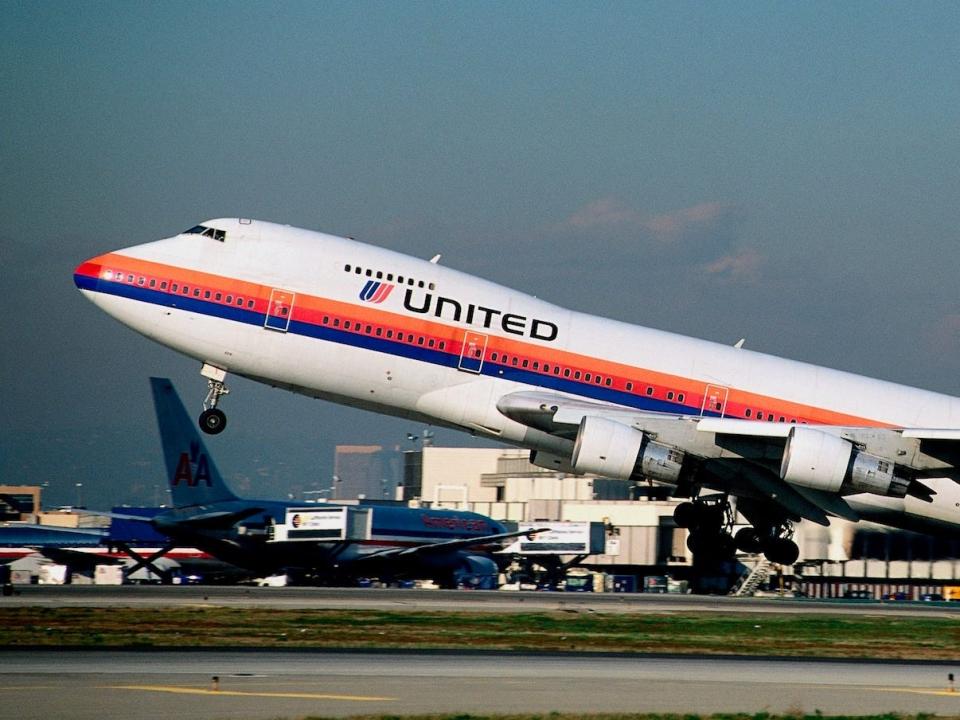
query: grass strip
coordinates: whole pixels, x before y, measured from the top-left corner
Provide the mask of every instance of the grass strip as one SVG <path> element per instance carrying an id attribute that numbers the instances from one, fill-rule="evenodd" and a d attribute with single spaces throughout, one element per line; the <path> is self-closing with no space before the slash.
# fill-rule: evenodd
<path id="1" fill-rule="evenodd" d="M 398 611 L 270 609 L 187 606 L 167 608 L 61 608 L 27 607 L 0 608 L 0 646 L 148 647 L 159 648 L 208 647 L 445 649 L 460 650 L 616 652 L 895 659 L 952 660 L 960 658 L 960 619 L 933 617 L 776 614 L 610 613 L 569 611 L 500 614 L 468 612 L 405 612 Z"/>
<path id="2" fill-rule="evenodd" d="M 609 713 L 585 714 L 556 712 L 537 714 L 447 714 L 399 716 L 393 715 L 365 715 L 351 716 L 348 720 L 949 720 L 956 716 L 939 716 L 927 714 L 898 714 L 894 713 L 852 716 L 842 715 L 824 715 L 818 711 L 812 714 L 801 713 L 777 715 L 763 712 L 751 714 L 719 714 L 701 715 L 697 714 Z M 318 716 L 308 716 L 303 720 L 333 720 L 335 719 Z"/>

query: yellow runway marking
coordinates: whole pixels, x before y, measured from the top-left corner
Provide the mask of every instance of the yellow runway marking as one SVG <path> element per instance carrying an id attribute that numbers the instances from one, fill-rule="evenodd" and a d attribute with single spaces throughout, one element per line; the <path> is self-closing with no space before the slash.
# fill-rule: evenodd
<path id="1" fill-rule="evenodd" d="M 333 700 L 367 702 L 388 701 L 397 700 L 392 697 L 348 695 L 317 693 L 280 692 L 259 692 L 216 690 L 205 688 L 194 688 L 173 686 L 151 685 L 123 685 L 119 686 L 107 686 L 108 689 L 133 690 L 179 694 L 242 697 L 265 697 L 303 699 Z"/>
<path id="2" fill-rule="evenodd" d="M 950 696 L 960 698 L 960 693 L 953 691 L 941 689 L 904 688 L 875 688 L 884 692 L 900 692 L 917 694 L 941 696 Z"/>

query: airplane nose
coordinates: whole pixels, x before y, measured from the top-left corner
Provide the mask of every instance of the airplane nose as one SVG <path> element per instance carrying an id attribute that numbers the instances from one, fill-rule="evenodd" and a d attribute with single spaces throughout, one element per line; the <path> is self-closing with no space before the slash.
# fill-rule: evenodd
<path id="1" fill-rule="evenodd" d="M 74 282 L 78 289 L 85 290 L 96 290 L 101 275 L 102 265 L 98 257 L 83 262 L 74 269 Z"/>

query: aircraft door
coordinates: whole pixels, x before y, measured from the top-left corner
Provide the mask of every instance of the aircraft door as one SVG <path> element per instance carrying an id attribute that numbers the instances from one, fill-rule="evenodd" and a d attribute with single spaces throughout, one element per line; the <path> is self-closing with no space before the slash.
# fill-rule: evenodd
<path id="1" fill-rule="evenodd" d="M 723 417 L 725 413 L 725 408 L 728 396 L 729 388 L 722 386 L 708 384 L 705 390 L 703 403 L 701 409 L 701 416 L 710 416 Z"/>
<path id="2" fill-rule="evenodd" d="M 295 299 L 295 293 L 289 292 L 275 288 L 271 290 L 271 294 L 266 314 L 264 327 L 268 329 L 284 332 L 288 330 L 289 325 Z"/>
<path id="3" fill-rule="evenodd" d="M 487 335 L 467 330 L 464 334 L 464 338 L 459 361 L 458 369 L 462 371 L 479 374 L 482 368 L 488 338 Z"/>

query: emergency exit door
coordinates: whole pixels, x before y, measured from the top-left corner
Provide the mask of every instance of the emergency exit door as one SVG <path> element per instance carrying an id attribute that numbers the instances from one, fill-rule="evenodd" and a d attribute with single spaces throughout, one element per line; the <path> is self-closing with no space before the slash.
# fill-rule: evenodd
<path id="1" fill-rule="evenodd" d="M 266 314 L 264 327 L 268 329 L 284 332 L 288 330 L 295 298 L 295 293 L 290 292 L 278 289 L 272 289 Z"/>
<path id="2" fill-rule="evenodd" d="M 727 387 L 715 385 L 707 385 L 705 390 L 703 403 L 701 409 L 701 416 L 712 416 L 723 417 L 725 413 L 725 409 L 729 390 Z"/>
<path id="3" fill-rule="evenodd" d="M 466 330 L 460 356 L 458 368 L 462 371 L 480 374 L 481 373 L 488 338 L 486 335 Z"/>

